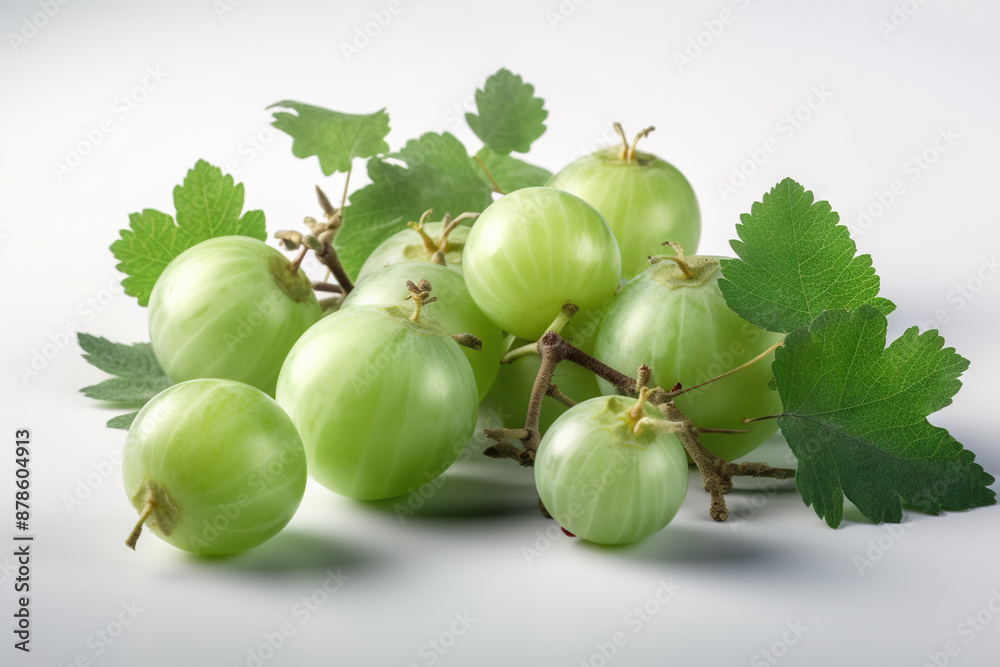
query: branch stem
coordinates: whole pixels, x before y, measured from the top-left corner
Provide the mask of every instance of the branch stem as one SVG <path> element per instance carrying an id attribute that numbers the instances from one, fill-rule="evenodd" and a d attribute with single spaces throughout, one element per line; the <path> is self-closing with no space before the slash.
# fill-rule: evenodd
<path id="1" fill-rule="evenodd" d="M 552 323 L 545 331 L 550 332 L 561 333 L 562 330 L 570 320 L 579 310 L 578 306 L 568 303 L 563 305 L 560 312 Z M 526 344 L 507 352 L 501 359 L 501 363 L 510 363 L 522 357 L 538 353 L 537 342 Z"/>
<path id="2" fill-rule="evenodd" d="M 547 393 L 548 396 L 553 398 L 562 404 L 568 407 L 573 407 L 578 403 L 561 392 L 555 384 L 549 386 Z"/>
<path id="3" fill-rule="evenodd" d="M 525 423 L 525 428 L 528 432 L 528 437 L 523 440 L 525 449 L 529 451 L 536 451 L 540 440 L 539 427 L 540 413 L 543 400 L 548 392 L 556 366 L 560 360 L 560 352 L 551 347 L 543 347 L 540 340 L 538 346 L 541 362 L 538 374 L 533 385 L 529 401 Z"/>
<path id="4" fill-rule="evenodd" d="M 750 423 L 774 419 L 777 419 L 783 415 L 781 414 L 774 414 L 772 415 L 762 416 L 753 418 L 749 418 L 743 419 L 743 423 Z"/>
<path id="5" fill-rule="evenodd" d="M 342 196 L 340 204 L 340 212 L 342 216 L 346 204 L 349 186 L 350 181 L 353 167 L 353 160 L 352 160 L 346 173 L 344 187 L 342 192 Z"/>
<path id="6" fill-rule="evenodd" d="M 737 429 L 698 428 L 670 399 L 682 391 L 678 384 L 671 393 L 659 387 L 648 388 L 648 369 L 642 365 L 638 371 L 639 380 L 629 377 L 594 358 L 568 342 L 555 332 L 549 330 L 535 344 L 542 363 L 533 385 L 523 429 L 486 429 L 483 434 L 497 442 L 483 453 L 494 458 L 511 458 L 523 466 L 533 466 L 540 439 L 538 427 L 542 402 L 546 394 L 571 405 L 551 382 L 557 364 L 562 361 L 570 361 L 590 370 L 613 385 L 621 395 L 638 397 L 630 416 L 636 419 L 635 433 L 647 428 L 675 433 L 700 472 L 704 487 L 710 496 L 709 515 L 716 521 L 725 521 L 729 515 L 724 496 L 732 489 L 733 476 L 746 476 L 791 479 L 796 475 L 794 470 L 774 467 L 758 462 L 730 463 L 705 448 L 698 439 L 699 433 L 740 433 L 745 431 Z M 641 407 L 646 403 L 657 405 L 664 418 L 645 416 Z M 511 440 L 520 440 L 521 448 L 513 444 Z"/>
<path id="7" fill-rule="evenodd" d="M 330 283 L 323 281 L 325 282 L 319 282 L 313 283 L 313 290 L 318 291 L 340 294 L 344 294 L 343 289 L 340 285 Z"/>
<path id="8" fill-rule="evenodd" d="M 695 431 L 699 434 L 705 433 L 714 434 L 745 434 L 751 432 L 747 429 L 737 429 L 715 428 L 708 428 L 696 427 Z"/>
<path id="9" fill-rule="evenodd" d="M 637 381 L 591 356 L 563 339 L 556 334 L 546 333 L 542 340 L 551 335 L 559 341 L 556 345 L 560 347 L 564 355 L 564 359 L 583 367 L 605 380 L 614 387 L 619 394 L 627 396 L 637 396 Z"/>
<path id="10" fill-rule="evenodd" d="M 514 429 L 500 428 L 484 429 L 485 437 L 495 440 L 521 440 L 529 436 L 528 430 L 522 428 Z"/>
<path id="11" fill-rule="evenodd" d="M 317 259 L 326 266 L 346 294 L 350 293 L 354 289 L 354 284 L 347 274 L 342 265 L 336 252 L 331 244 L 324 247 L 322 251 L 316 251 Z"/>
<path id="12" fill-rule="evenodd" d="M 503 195 L 507 194 L 499 185 L 494 178 L 478 155 L 474 155 L 473 157 L 488 179 L 493 187 L 493 191 L 499 194 Z"/>
<path id="13" fill-rule="evenodd" d="M 537 343 L 529 343 L 513 349 L 507 352 L 501 359 L 501 364 L 508 364 L 521 358 L 535 354 L 537 354 Z"/>
<path id="14" fill-rule="evenodd" d="M 794 477 L 795 471 L 791 469 L 774 468 L 763 463 L 730 463 L 706 449 L 697 438 L 698 428 L 670 400 L 660 406 L 661 412 L 672 421 L 678 422 L 681 426 L 676 432 L 683 446 L 700 471 L 704 487 L 710 494 L 710 506 L 709 513 L 714 521 L 725 521 L 730 515 L 723 496 L 732 489 L 732 476 L 770 477 L 777 479 L 788 479 Z"/>
<path id="15" fill-rule="evenodd" d="M 562 306 L 559 314 L 546 330 L 546 332 L 554 332 L 558 334 L 561 334 L 562 329 L 566 326 L 573 316 L 579 311 L 579 307 L 571 303 L 567 303 Z"/>
<path id="16" fill-rule="evenodd" d="M 783 340 L 776 343 L 752 359 L 722 374 L 694 386 L 686 387 L 668 393 L 668 397 L 672 399 L 683 394 L 707 385 L 727 377 L 756 363 L 767 357 L 771 353 L 783 345 Z M 771 417 L 760 417 L 759 419 L 766 419 Z"/>

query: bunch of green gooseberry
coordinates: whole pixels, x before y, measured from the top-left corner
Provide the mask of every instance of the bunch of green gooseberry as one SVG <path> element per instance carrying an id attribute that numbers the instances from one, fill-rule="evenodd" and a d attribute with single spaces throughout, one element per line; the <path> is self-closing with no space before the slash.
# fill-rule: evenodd
<path id="1" fill-rule="evenodd" d="M 701 224 L 697 200 L 686 178 L 672 165 L 625 142 L 572 162 L 545 187 L 530 187 L 501 196 L 481 214 L 412 223 L 372 252 L 356 283 L 334 310 L 324 311 L 299 263 L 259 240 L 236 236 L 214 238 L 190 248 L 171 262 L 155 285 L 148 306 L 153 353 L 174 384 L 145 405 L 128 431 L 123 464 L 126 491 L 141 519 L 127 542 L 133 549 L 143 525 L 174 546 L 199 554 L 227 554 L 249 549 L 272 537 L 290 521 L 303 496 L 307 475 L 334 492 L 356 499 L 388 499 L 408 492 L 449 469 L 474 434 L 480 405 L 492 405 L 512 429 L 523 428 L 541 361 L 531 344 L 555 329 L 572 345 L 622 373 L 647 365 L 650 386 L 697 385 L 762 354 L 780 338 L 742 320 L 726 306 L 718 287 L 719 258 L 683 255 L 697 250 Z M 613 385 L 578 364 L 560 363 L 551 379 L 564 401 L 547 394 L 541 404 L 533 472 L 541 504 L 563 528 L 589 541 L 610 544 L 635 542 L 665 527 L 679 510 L 687 490 L 688 456 L 643 387 L 638 398 L 617 395 Z M 744 428 L 743 418 L 780 412 L 778 393 L 770 388 L 770 363 L 760 363 L 676 398 L 676 406 L 697 425 L 725 429 Z M 774 421 L 754 423 L 739 434 L 700 436 L 704 448 L 729 461 L 752 450 L 775 431 Z M 567 320 L 567 303 L 579 309 Z"/>

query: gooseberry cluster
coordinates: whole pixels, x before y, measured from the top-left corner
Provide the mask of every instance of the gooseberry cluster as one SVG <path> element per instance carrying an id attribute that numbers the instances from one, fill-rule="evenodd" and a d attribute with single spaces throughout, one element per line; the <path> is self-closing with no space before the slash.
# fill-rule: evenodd
<path id="1" fill-rule="evenodd" d="M 354 283 L 345 277 L 331 243 L 344 215 L 320 193 L 326 223 L 310 222 L 310 234 L 279 232 L 286 249 L 299 251 L 293 261 L 257 239 L 231 235 L 203 241 L 175 257 L 154 285 L 149 304 L 149 328 L 154 355 L 174 384 L 145 405 L 128 431 L 123 467 L 126 489 L 141 520 L 127 542 L 133 547 L 144 524 L 176 547 L 202 554 L 233 553 L 253 547 L 279 532 L 299 506 L 307 474 L 332 491 L 356 499 L 385 499 L 403 494 L 448 470 L 473 435 L 480 404 L 496 405 L 510 422 L 487 433 L 495 442 L 484 453 L 533 467 L 541 507 L 568 531 L 593 542 L 615 544 L 636 541 L 665 527 L 676 514 L 687 492 L 689 455 L 703 472 L 751 451 L 775 430 L 774 420 L 744 428 L 744 418 L 781 412 L 768 361 L 781 336 L 760 330 L 729 310 L 718 288 L 719 258 L 684 255 L 697 250 L 701 221 L 693 189 L 676 167 L 635 147 L 648 129 L 620 148 L 604 149 L 571 163 L 545 187 L 527 187 L 501 196 L 481 214 L 456 212 L 433 222 L 429 212 L 374 249 Z M 339 281 L 314 283 L 304 275 L 301 261 L 311 249 Z M 725 518 L 718 502 L 729 478 L 714 477 L 712 517 Z M 320 302 L 315 290 L 335 295 Z"/>

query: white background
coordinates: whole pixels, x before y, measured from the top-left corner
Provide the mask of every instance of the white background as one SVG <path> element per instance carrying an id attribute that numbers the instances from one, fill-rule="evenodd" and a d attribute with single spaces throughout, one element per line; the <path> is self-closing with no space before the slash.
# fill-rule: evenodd
<path id="1" fill-rule="evenodd" d="M 703 206 L 703 252 L 726 253 L 739 214 L 779 179 L 792 175 L 855 225 L 861 207 L 880 213 L 855 240 L 874 256 L 885 294 L 898 304 L 889 335 L 936 317 L 946 340 L 973 362 L 954 405 L 932 418 L 974 451 L 988 472 L 1000 472 L 996 427 L 997 219 L 1000 5 L 986 0 L 907 0 L 898 29 L 883 35 L 895 9 L 892 1 L 614 2 L 409 2 L 350 60 L 341 51 L 386 3 L 242 0 L 220 15 L 221 2 L 72 0 L 32 33 L 36 1 L 4 0 L 0 14 L 3 136 L 0 213 L 2 439 L 0 460 L 0 541 L 11 543 L 14 429 L 28 427 L 33 432 L 33 653 L 12 650 L 12 556 L 0 545 L 0 654 L 4 665 L 248 665 L 268 634 L 285 626 L 295 632 L 261 664 L 411 665 L 604 665 L 597 646 L 621 631 L 626 642 L 606 664 L 771 665 L 759 652 L 772 649 L 782 665 L 923 665 L 953 640 L 959 653 L 936 659 L 963 666 L 995 664 L 1000 652 L 1000 610 L 997 507 L 933 517 L 909 514 L 903 528 L 869 525 L 853 511 L 838 531 L 827 528 L 788 486 L 774 494 L 747 483 L 728 497 L 736 522 L 715 525 L 707 516 L 708 498 L 694 479 L 685 506 L 669 528 L 631 548 L 603 549 L 561 536 L 535 511 L 530 476 L 508 462 L 484 461 L 440 489 L 426 511 L 401 523 L 390 508 L 354 503 L 310 484 L 300 512 L 283 534 L 252 553 L 222 561 L 199 561 L 147 535 L 134 554 L 121 543 L 136 518 L 122 491 L 117 464 L 123 433 L 102 426 L 114 412 L 76 393 L 105 376 L 85 364 L 63 331 L 77 329 L 128 342 L 146 340 L 145 312 L 120 292 L 109 246 L 131 212 L 150 207 L 173 213 L 171 191 L 198 158 L 236 167 L 250 207 L 265 209 L 271 233 L 315 214 L 313 183 L 338 191 L 341 177 L 323 178 L 315 161 L 292 158 L 289 138 L 269 130 L 267 104 L 290 98 L 352 113 L 390 109 L 392 148 L 425 131 L 450 131 L 477 147 L 459 112 L 485 77 L 503 65 L 523 75 L 546 101 L 549 128 L 531 158 L 553 170 L 605 140 L 616 118 L 631 132 L 648 123 L 658 127 L 644 146 L 676 164 L 691 180 Z M 59 178 L 53 166 L 106 118 L 113 128 L 78 166 Z M 717 188 L 771 137 L 779 147 L 726 198 Z M 108 645 L 96 633 L 117 630 L 122 603 L 143 611 Z M 878 194 L 898 178 L 904 189 L 887 208 L 878 209 Z M 674 57 L 698 39 L 708 46 L 681 68 Z M 317 592 L 337 569 L 349 578 L 329 597 Z M 705 26 L 724 10 L 732 20 L 716 37 Z M 476 619 L 461 635 L 450 634 L 455 613 Z M 162 71 L 160 83 L 138 92 L 148 67 Z M 655 601 L 663 579 L 678 588 L 667 604 Z M 807 117 L 792 133 L 778 128 L 783 116 Z M 313 595 L 322 601 L 306 619 L 299 600 Z M 914 173 L 913 157 L 925 153 L 935 161 Z M 816 88 L 829 99 L 800 109 Z M 136 102 L 127 117 L 118 112 L 122 95 Z M 9 32 L 33 35 L 14 49 Z M 441 655 L 429 647 L 433 640 L 451 646 Z M 765 452 L 780 463 L 780 441 Z M 808 628 L 799 639 L 786 624 Z"/>

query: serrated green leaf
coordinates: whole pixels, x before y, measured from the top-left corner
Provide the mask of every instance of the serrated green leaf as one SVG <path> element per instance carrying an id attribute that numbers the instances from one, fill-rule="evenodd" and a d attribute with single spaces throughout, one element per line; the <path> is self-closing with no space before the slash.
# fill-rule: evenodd
<path id="1" fill-rule="evenodd" d="M 492 201 L 492 187 L 462 144 L 451 134 L 428 133 L 408 142 L 399 152 L 387 156 L 404 162 L 406 167 L 376 158 L 368 161 L 368 174 L 372 183 L 353 193 L 345 210 L 343 227 L 336 237 L 335 244 L 341 263 L 350 277 L 354 278 L 369 255 L 379 244 L 393 234 L 405 228 L 406 222 L 419 219 L 424 210 L 433 209 L 438 220 L 446 213 L 454 215 L 469 211 L 482 212 Z"/>
<path id="2" fill-rule="evenodd" d="M 127 275 L 122 281 L 125 293 L 137 298 L 141 306 L 148 305 L 148 300 L 156 281 L 171 260 L 187 248 L 187 241 L 182 234 L 179 234 L 171 216 L 152 209 L 146 209 L 139 213 L 132 213 L 129 217 L 129 230 L 120 230 L 120 239 L 112 243 L 111 250 L 118 261 L 117 269 Z"/>
<path id="3" fill-rule="evenodd" d="M 294 110 L 296 114 L 278 111 L 274 113 L 273 126 L 293 137 L 292 153 L 298 158 L 318 157 L 323 173 L 328 176 L 336 172 L 345 172 L 349 170 L 353 159 L 371 157 L 387 152 L 390 148 L 383 138 L 389 133 L 389 117 L 385 109 L 369 114 L 346 114 L 285 99 L 268 108 L 285 108 Z"/>
<path id="4" fill-rule="evenodd" d="M 961 384 L 958 378 L 969 364 L 951 348 L 943 348 L 943 339 L 934 331 L 921 333 L 913 326 L 886 348 L 887 319 L 873 306 L 863 305 L 853 311 L 829 311 L 819 316 L 809 327 L 792 332 L 777 351 L 772 366 L 785 410 L 778 420 L 781 431 L 799 462 L 795 481 L 804 501 L 833 528 L 842 522 L 845 495 L 869 520 L 898 522 L 902 519 L 901 501 L 933 515 L 943 510 L 961 510 L 995 503 L 995 493 L 987 487 L 995 481 L 946 430 L 930 424 L 926 416 L 948 405 Z"/>
<path id="5" fill-rule="evenodd" d="M 487 145 L 478 151 L 477 155 L 504 193 L 509 193 L 527 187 L 544 186 L 552 177 L 552 173 L 545 169 L 528 163 L 508 155 L 501 155 L 492 150 Z"/>
<path id="6" fill-rule="evenodd" d="M 138 414 L 138 411 L 135 412 L 119 415 L 108 420 L 106 424 L 109 428 L 128 430 Z"/>
<path id="7" fill-rule="evenodd" d="M 141 405 L 170 385 L 169 381 L 164 382 L 162 378 L 110 378 L 97 384 L 86 387 L 80 390 L 87 397 L 97 400 Z"/>
<path id="8" fill-rule="evenodd" d="M 546 129 L 544 123 L 548 113 L 543 107 L 545 101 L 534 96 L 534 87 L 524 82 L 521 77 L 505 69 L 501 69 L 487 80 L 482 90 L 476 90 L 475 99 L 479 114 L 467 113 L 466 120 L 473 132 L 489 147 L 498 154 L 505 155 L 513 151 L 527 154 L 532 143 L 542 135 Z"/>
<path id="9" fill-rule="evenodd" d="M 868 254 L 859 255 L 846 226 L 839 225 L 839 217 L 826 201 L 814 202 L 813 193 L 787 177 L 751 206 L 751 213 L 742 215 L 737 230 L 740 239 L 729 242 L 739 258 L 721 260 L 722 276 L 719 286 L 729 306 L 743 318 L 765 330 L 786 333 L 808 325 L 825 310 L 850 310 L 867 303 L 886 315 L 896 308 L 892 302 L 878 296 L 880 283 Z"/>
<path id="10" fill-rule="evenodd" d="M 233 178 L 205 161 L 199 160 L 187 174 L 182 185 L 175 187 L 173 193 L 178 225 L 170 215 L 151 209 L 129 215 L 129 229 L 120 230 L 120 239 L 112 243 L 111 250 L 118 262 L 117 268 L 127 276 L 121 281 L 126 293 L 137 298 L 140 305 L 146 306 L 156 281 L 170 262 L 185 250 L 202 241 L 219 236 L 240 235 L 266 240 L 264 213 L 260 211 L 250 211 L 241 215 L 244 202 L 244 189 L 242 184 L 235 184 Z"/>
<path id="11" fill-rule="evenodd" d="M 104 338 L 81 332 L 78 336 L 78 343 L 85 353 L 83 357 L 88 363 L 109 374 L 126 378 L 165 377 L 149 343 L 122 344 L 112 342 Z"/>
<path id="12" fill-rule="evenodd" d="M 92 365 L 110 374 L 118 376 L 81 389 L 86 396 L 98 400 L 127 404 L 140 407 L 162 391 L 173 384 L 159 365 L 149 343 L 124 344 L 112 342 L 104 338 L 84 333 L 78 333 L 79 346 L 84 350 L 83 358 Z M 135 414 L 117 417 L 108 422 L 108 426 L 114 428 L 127 428 Z"/>
<path id="13" fill-rule="evenodd" d="M 220 169 L 200 160 L 186 175 L 182 184 L 174 188 L 173 195 L 178 227 L 185 236 L 197 242 L 221 236 L 234 235 L 250 236 L 262 240 L 267 240 L 263 211 L 255 210 L 243 214 L 244 198 L 244 187 L 242 183 L 236 184 L 232 176 L 223 173 Z"/>

